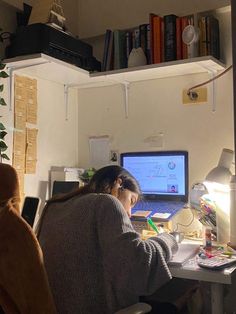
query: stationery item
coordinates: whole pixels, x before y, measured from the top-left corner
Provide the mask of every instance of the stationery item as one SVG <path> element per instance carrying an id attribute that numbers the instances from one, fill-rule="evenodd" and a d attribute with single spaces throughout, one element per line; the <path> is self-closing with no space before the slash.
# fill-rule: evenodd
<path id="1" fill-rule="evenodd" d="M 213 256 L 215 257 L 207 258 L 198 258 L 197 260 L 197 264 L 201 267 L 210 269 L 215 270 L 220 270 L 227 267 L 231 266 L 231 265 L 236 263 L 236 258 L 230 258 L 219 256 Z"/>
<path id="2" fill-rule="evenodd" d="M 191 243 L 179 243 L 179 247 L 177 253 L 173 255 L 172 259 L 168 262 L 168 265 L 171 266 L 181 266 L 191 258 L 195 256 L 198 252 L 200 248 L 199 244 Z"/>
<path id="3" fill-rule="evenodd" d="M 147 211 L 137 210 L 139 211 L 135 211 L 132 215 L 134 217 L 141 217 L 145 218 L 151 214 L 151 211 Z"/>
<path id="4" fill-rule="evenodd" d="M 212 241 L 211 237 L 212 231 L 210 227 L 205 227 L 205 250 L 207 251 L 211 251 L 212 249 Z"/>
<path id="5" fill-rule="evenodd" d="M 147 221 L 148 223 L 154 231 L 155 231 L 158 235 L 159 231 L 157 227 L 154 222 L 153 222 L 151 218 L 148 218 Z"/>

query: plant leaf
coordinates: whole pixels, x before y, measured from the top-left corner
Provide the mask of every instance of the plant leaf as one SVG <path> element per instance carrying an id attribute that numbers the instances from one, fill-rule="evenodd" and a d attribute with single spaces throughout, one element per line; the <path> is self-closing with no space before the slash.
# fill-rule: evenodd
<path id="1" fill-rule="evenodd" d="M 7 132 L 5 131 L 0 131 L 0 138 L 2 141 L 7 134 Z"/>
<path id="2" fill-rule="evenodd" d="M 2 78 L 6 78 L 10 76 L 4 71 L 0 71 L 0 77 Z"/>
<path id="3" fill-rule="evenodd" d="M 2 83 L 0 86 L 0 91 L 1 93 L 4 89 L 4 85 Z"/>
<path id="4" fill-rule="evenodd" d="M 3 70 L 6 66 L 7 65 L 1 62 L 0 63 L 0 70 Z"/>
<path id="5" fill-rule="evenodd" d="M 5 125 L 4 127 L 3 123 L 0 122 L 0 129 L 1 131 L 6 130 Z"/>
<path id="6" fill-rule="evenodd" d="M 2 98 L 0 98 L 0 105 L 4 106 L 8 106 L 7 105 L 4 99 Z"/>
<path id="7" fill-rule="evenodd" d="M 8 147 L 5 142 L 1 141 L 0 142 L 0 149 L 1 153 L 5 151 L 6 151 L 6 150 Z"/>
<path id="8" fill-rule="evenodd" d="M 5 154 L 1 154 L 2 159 L 10 160 L 10 158 L 4 153 Z"/>

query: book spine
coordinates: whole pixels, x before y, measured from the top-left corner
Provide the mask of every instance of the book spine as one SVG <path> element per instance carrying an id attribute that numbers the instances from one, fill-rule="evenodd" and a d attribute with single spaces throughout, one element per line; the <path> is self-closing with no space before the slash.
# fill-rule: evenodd
<path id="1" fill-rule="evenodd" d="M 143 50 L 144 54 L 145 52 L 146 59 L 147 57 L 147 28 L 148 24 L 142 24 L 140 25 L 139 26 L 140 43 L 140 46 Z"/>
<path id="2" fill-rule="evenodd" d="M 165 15 L 164 18 L 164 60 L 167 61 L 171 61 L 176 60 L 176 20 L 177 16 L 172 14 L 168 15 Z"/>
<path id="3" fill-rule="evenodd" d="M 140 35 L 139 28 L 135 28 L 133 31 L 133 48 L 137 48 L 136 49 L 140 47 Z"/>
<path id="4" fill-rule="evenodd" d="M 111 33 L 112 31 L 109 29 L 107 29 L 105 35 L 104 47 L 103 58 L 101 70 L 104 71 L 106 71 L 106 67 L 108 54 L 108 50 L 109 44 Z"/>
<path id="5" fill-rule="evenodd" d="M 220 59 L 220 46 L 219 27 L 219 22 L 216 18 L 212 16 L 208 16 L 207 19 L 207 28 L 209 36 L 208 38 L 209 42 L 209 54 L 218 59 Z"/>
<path id="6" fill-rule="evenodd" d="M 154 63 L 153 62 L 153 53 L 154 55 L 153 50 L 153 19 L 155 15 L 156 17 L 156 14 L 152 13 L 150 13 L 149 16 L 149 28 L 150 44 L 150 64 Z"/>
<path id="7" fill-rule="evenodd" d="M 106 69 L 104 70 L 108 71 L 112 69 L 113 69 L 113 65 L 114 51 L 113 53 L 114 46 L 114 42 L 113 38 L 114 36 L 112 31 L 111 31 L 109 39 L 108 50 L 107 56 Z"/>
<path id="8" fill-rule="evenodd" d="M 125 41 L 125 37 L 126 31 L 124 30 L 115 30 L 114 33 L 114 69 L 126 68 L 126 56 Z"/>
<path id="9" fill-rule="evenodd" d="M 150 24 L 147 24 L 146 33 L 146 50 L 147 64 L 151 64 L 152 63 L 151 54 L 151 39 Z"/>
<path id="10" fill-rule="evenodd" d="M 162 18 L 159 16 L 153 16 L 152 23 L 153 45 L 153 63 L 158 63 L 162 62 Z"/>
<path id="11" fill-rule="evenodd" d="M 177 17 L 176 20 L 176 60 L 178 60 L 182 59 L 182 39 L 181 22 L 181 17 Z"/>
<path id="12" fill-rule="evenodd" d="M 132 49 L 132 32 L 130 31 L 126 31 L 125 36 L 125 54 L 126 64 L 126 68 L 128 65 L 128 60 L 130 53 Z"/>
<path id="13" fill-rule="evenodd" d="M 203 17 L 200 17 L 198 22 L 199 32 L 199 56 L 204 56 L 204 42 L 205 44 L 204 35 L 204 26 L 205 28 L 203 21 Z"/>
<path id="14" fill-rule="evenodd" d="M 188 55 L 188 53 L 187 44 L 184 43 L 182 39 L 182 35 L 183 31 L 188 24 L 188 18 L 186 16 L 182 16 L 184 17 L 181 17 L 181 32 L 182 48 L 182 57 L 183 59 L 187 59 Z"/>

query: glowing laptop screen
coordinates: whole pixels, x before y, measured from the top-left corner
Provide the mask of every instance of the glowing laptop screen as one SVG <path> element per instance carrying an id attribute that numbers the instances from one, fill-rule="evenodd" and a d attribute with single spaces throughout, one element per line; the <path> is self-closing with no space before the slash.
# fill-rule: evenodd
<path id="1" fill-rule="evenodd" d="M 121 165 L 131 173 L 136 178 L 140 185 L 143 195 L 154 199 L 156 195 L 159 200 L 161 196 L 171 199 L 179 199 L 186 201 L 188 197 L 188 153 L 185 151 L 160 151 L 156 152 L 139 152 L 125 153 L 121 154 Z"/>

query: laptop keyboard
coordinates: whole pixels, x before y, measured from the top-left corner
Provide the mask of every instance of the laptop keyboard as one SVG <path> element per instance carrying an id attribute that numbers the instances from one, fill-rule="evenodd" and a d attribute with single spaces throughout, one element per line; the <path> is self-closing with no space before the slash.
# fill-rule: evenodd
<path id="1" fill-rule="evenodd" d="M 164 213 L 172 213 L 172 212 L 184 207 L 186 205 L 183 203 L 171 201 L 173 202 L 169 202 L 167 201 L 159 202 L 145 201 L 141 201 L 135 206 L 134 210 L 148 210 L 152 211 L 155 210 L 155 212 Z"/>

